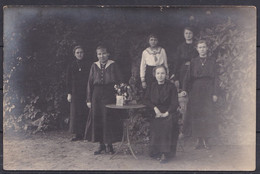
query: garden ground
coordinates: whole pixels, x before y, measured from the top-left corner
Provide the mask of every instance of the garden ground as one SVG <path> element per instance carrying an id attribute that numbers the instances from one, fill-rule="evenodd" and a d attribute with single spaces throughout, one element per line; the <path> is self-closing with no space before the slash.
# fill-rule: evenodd
<path id="1" fill-rule="evenodd" d="M 92 143 L 85 141 L 72 142 L 69 140 L 73 137 L 68 133 L 64 131 L 57 131 L 53 132 L 50 132 L 27 136 L 7 135 L 4 136 L 4 169 L 7 170 L 236 170 L 255 169 L 251 167 L 255 159 L 249 157 L 251 147 L 247 146 L 229 145 L 216 145 L 212 146 L 211 150 L 193 150 L 194 140 L 192 139 L 185 141 L 184 152 L 178 147 L 177 155 L 174 159 L 165 164 L 161 164 L 156 160 L 151 159 L 148 155 L 148 146 L 133 144 L 133 148 L 137 150 L 137 154 L 138 160 L 134 159 L 126 149 L 117 155 L 114 159 L 110 160 L 110 155 L 100 155 L 94 156 L 93 153 L 98 147 L 98 143 Z M 118 146 L 118 142 L 115 146 L 115 150 Z"/>

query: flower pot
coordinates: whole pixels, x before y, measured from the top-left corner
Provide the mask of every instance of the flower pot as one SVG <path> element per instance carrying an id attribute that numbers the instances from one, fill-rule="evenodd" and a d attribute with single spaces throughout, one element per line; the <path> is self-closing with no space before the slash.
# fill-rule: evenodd
<path id="1" fill-rule="evenodd" d="M 124 97 L 119 95 L 117 95 L 116 98 L 116 105 L 119 106 L 123 106 L 124 104 Z"/>

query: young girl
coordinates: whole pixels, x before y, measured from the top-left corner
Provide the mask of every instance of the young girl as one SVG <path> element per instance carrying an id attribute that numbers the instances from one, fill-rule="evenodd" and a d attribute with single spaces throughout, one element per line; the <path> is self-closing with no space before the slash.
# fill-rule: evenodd
<path id="1" fill-rule="evenodd" d="M 148 41 L 150 46 L 143 51 L 141 60 L 140 69 L 140 76 L 142 84 L 142 87 L 145 89 L 148 85 L 149 87 L 154 80 L 155 82 L 155 78 L 153 76 L 153 68 L 159 65 L 163 65 L 166 67 L 167 71 L 168 74 L 169 70 L 168 72 L 167 56 L 165 51 L 163 47 L 158 46 L 158 38 L 157 36 L 152 34 L 148 37 Z"/>
<path id="2" fill-rule="evenodd" d="M 209 149 L 208 140 L 214 134 L 213 130 L 214 124 L 214 104 L 217 100 L 216 90 L 217 86 L 217 82 L 216 81 L 217 77 L 216 72 L 216 65 L 215 60 L 207 55 L 207 51 L 208 49 L 207 44 L 205 40 L 200 40 L 197 45 L 197 50 L 200 56 L 191 60 L 190 68 L 187 75 L 184 85 L 184 90 L 188 89 L 188 85 L 190 88 L 189 99 L 187 111 L 188 116 L 192 118 L 192 135 L 197 138 L 197 142 L 195 146 L 195 150 L 196 149 L 204 148 Z"/>
<path id="3" fill-rule="evenodd" d="M 75 141 L 83 139 L 85 127 L 87 119 L 86 115 L 88 113 L 86 105 L 86 97 L 87 81 L 86 77 L 88 77 L 89 73 L 89 69 L 90 67 L 88 63 L 84 58 L 84 52 L 82 47 L 81 46 L 77 46 L 73 48 L 73 53 L 75 57 L 72 63 L 68 66 L 67 73 L 67 93 L 68 91 L 67 98 L 68 102 L 70 102 L 70 120 L 69 129 L 71 133 L 75 134 L 75 137 L 71 139 L 73 140 L 71 141 Z"/>
<path id="4" fill-rule="evenodd" d="M 87 106 L 91 109 L 86 128 L 85 137 L 87 140 L 100 143 L 98 150 L 94 152 L 94 156 L 100 154 L 104 151 L 113 154 L 114 152 L 112 144 L 113 143 L 121 140 L 122 136 L 122 125 L 120 119 L 116 118 L 116 115 L 113 115 L 106 110 L 105 105 L 115 103 L 114 85 L 122 81 L 119 70 L 115 62 L 109 59 L 109 54 L 106 47 L 100 46 L 96 49 L 98 61 L 93 63 L 91 67 L 89 76 L 87 92 Z M 105 144 L 108 144 L 106 149 Z"/>

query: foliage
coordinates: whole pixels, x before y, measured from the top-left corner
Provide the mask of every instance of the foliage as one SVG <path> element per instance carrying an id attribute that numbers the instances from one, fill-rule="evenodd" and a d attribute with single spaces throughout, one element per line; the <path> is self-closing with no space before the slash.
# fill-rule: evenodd
<path id="1" fill-rule="evenodd" d="M 255 65 L 255 44 L 254 46 L 255 36 L 250 32 L 244 32 L 251 28 L 244 28 L 234 23 L 229 17 L 226 21 L 213 27 L 203 29 L 200 33 L 200 39 L 208 40 L 211 56 L 216 58 L 216 61 L 219 66 L 219 84 L 220 88 L 219 95 L 219 99 L 217 105 L 217 109 L 219 121 L 219 133 L 225 143 L 245 143 L 245 137 L 248 137 L 247 133 L 251 131 L 249 124 L 253 124 L 254 106 L 250 105 L 249 103 L 253 104 L 255 100 L 255 84 L 251 82 L 255 79 L 256 66 Z M 252 27 L 251 30 L 255 30 Z M 243 130 L 243 133 L 240 131 Z"/>
<path id="2" fill-rule="evenodd" d="M 232 10 L 224 9 L 223 16 L 232 16 L 228 18 L 221 17 L 212 10 L 179 10 L 175 11 L 171 9 L 157 9 L 150 8 L 146 10 L 131 8 L 123 10 L 121 8 L 111 9 L 102 8 L 97 12 L 91 9 L 85 10 L 79 8 L 68 16 L 59 14 L 59 12 L 50 10 L 36 10 L 37 12 L 29 17 L 24 13 L 17 13 L 12 20 L 5 20 L 4 37 L 4 129 L 37 133 L 39 131 L 66 128 L 67 124 L 63 122 L 69 117 L 69 105 L 66 101 L 66 90 L 65 86 L 66 66 L 73 60 L 72 49 L 76 44 L 84 47 L 85 57 L 91 63 L 96 59 L 95 49 L 98 44 L 105 42 L 109 47 L 111 58 L 117 61 L 120 65 L 124 79 L 129 79 L 132 99 L 140 103 L 143 96 L 143 91 L 140 84 L 139 70 L 142 51 L 147 47 L 147 36 L 151 33 L 156 33 L 160 37 L 159 44 L 166 49 L 169 62 L 173 62 L 174 53 L 178 44 L 183 40 L 182 29 L 191 24 L 200 32 L 196 34 L 198 39 L 203 38 L 209 42 L 210 52 L 219 64 L 219 82 L 220 86 L 218 106 L 219 131 L 225 142 L 232 136 L 238 142 L 246 132 L 237 131 L 247 129 L 246 121 L 255 111 L 251 109 L 245 109 L 255 98 L 255 88 L 249 85 L 255 78 L 255 48 L 252 44 L 255 39 L 252 26 L 248 25 L 244 16 L 234 15 Z M 132 121 L 130 127 L 131 138 L 135 141 L 147 143 L 149 139 L 149 113 L 142 111 L 131 113 Z M 241 132 L 236 137 L 234 132 Z M 83 14 L 88 17 L 82 19 Z"/>

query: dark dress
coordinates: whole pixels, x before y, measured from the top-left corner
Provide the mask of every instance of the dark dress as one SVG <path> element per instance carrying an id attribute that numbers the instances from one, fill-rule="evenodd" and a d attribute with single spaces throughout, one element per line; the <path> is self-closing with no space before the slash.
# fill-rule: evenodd
<path id="1" fill-rule="evenodd" d="M 147 85 L 148 86 L 149 86 L 154 82 L 156 82 L 156 80 L 154 76 L 153 75 L 153 69 L 157 66 L 152 66 L 146 65 L 145 80 L 145 81 Z"/>
<path id="2" fill-rule="evenodd" d="M 87 61 L 83 60 L 79 60 L 75 59 L 68 67 L 67 72 L 67 93 L 72 95 L 72 100 L 70 104 L 70 114 L 69 131 L 74 134 L 81 136 L 83 136 L 87 119 L 88 107 L 87 109 L 86 102 L 86 92 L 89 73 L 89 69 L 90 67 Z"/>
<path id="3" fill-rule="evenodd" d="M 91 107 L 88 120 L 86 125 L 85 138 L 89 141 L 110 144 L 121 140 L 122 136 L 123 128 L 122 121 L 118 114 L 113 114 L 113 110 L 107 110 L 105 106 L 106 104 L 110 104 L 115 103 L 115 94 L 114 85 L 122 81 L 122 79 L 118 68 L 115 62 L 110 59 L 104 67 L 98 62 L 93 63 L 91 67 L 88 84 L 87 93 L 87 101 L 91 103 Z"/>
<path id="4" fill-rule="evenodd" d="M 176 152 L 176 148 L 179 131 L 178 122 L 179 116 L 178 118 L 177 109 L 179 105 L 178 102 L 178 97 L 177 90 L 174 84 L 167 81 L 165 83 L 160 85 L 156 82 L 152 83 L 152 85 L 147 89 L 145 99 L 145 103 L 152 111 L 155 106 L 163 113 L 169 111 L 169 116 L 162 118 L 155 118 L 155 112 L 152 116 L 152 119 L 150 127 L 151 133 L 150 149 L 151 153 L 150 155 L 153 156 L 160 155 L 160 153 L 164 153 L 170 157 L 175 156 Z"/>
<path id="5" fill-rule="evenodd" d="M 198 55 L 198 53 L 195 47 L 195 45 L 194 43 L 188 44 L 185 42 L 182 43 L 182 44 L 178 46 L 176 56 L 176 60 L 174 70 L 176 76 L 176 80 L 179 80 L 180 84 L 180 89 L 182 89 L 183 83 L 184 78 L 188 70 L 189 66 L 190 65 L 185 65 L 185 63 L 191 61 L 191 59 L 197 57 Z"/>
<path id="6" fill-rule="evenodd" d="M 184 89 L 188 89 L 190 86 L 189 99 L 187 110 L 187 117 L 192 118 L 192 135 L 195 137 L 200 137 L 204 138 L 211 137 L 214 133 L 214 103 L 212 98 L 216 93 L 216 84 L 217 86 L 216 77 L 216 64 L 214 59 L 207 57 L 205 63 L 204 62 L 205 59 L 198 57 L 191 61 L 190 70 L 188 71 L 184 86 Z"/>

